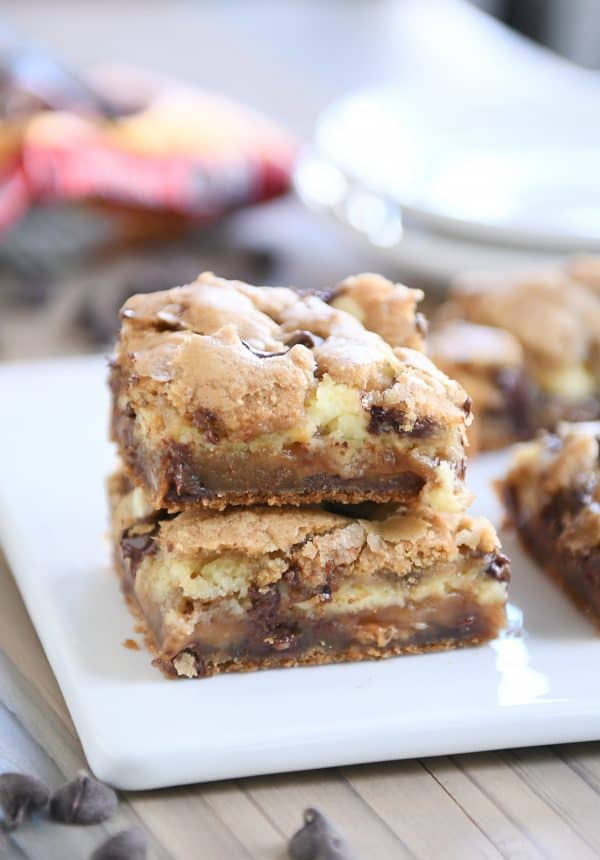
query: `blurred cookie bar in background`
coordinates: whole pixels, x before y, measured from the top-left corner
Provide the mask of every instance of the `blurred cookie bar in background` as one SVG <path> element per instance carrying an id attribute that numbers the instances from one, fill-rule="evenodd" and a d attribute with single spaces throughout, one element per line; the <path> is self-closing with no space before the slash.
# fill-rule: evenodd
<path id="1" fill-rule="evenodd" d="M 458 377 L 474 399 L 474 414 L 479 417 L 479 437 L 482 448 L 494 448 L 530 436 L 536 428 L 553 428 L 561 421 L 589 421 L 600 417 L 600 258 L 586 257 L 569 261 L 564 267 L 513 275 L 472 272 L 458 276 L 452 285 L 449 300 L 440 307 L 434 319 L 430 343 L 433 357 L 446 371 Z"/>

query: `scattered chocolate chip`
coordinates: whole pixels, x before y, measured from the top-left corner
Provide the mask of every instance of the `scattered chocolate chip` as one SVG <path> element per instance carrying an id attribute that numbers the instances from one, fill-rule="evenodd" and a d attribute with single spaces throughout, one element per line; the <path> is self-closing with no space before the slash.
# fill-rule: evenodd
<path id="1" fill-rule="evenodd" d="M 50 814 L 53 819 L 64 823 L 85 825 L 99 823 L 109 818 L 116 812 L 118 805 L 117 795 L 112 788 L 96 780 L 84 772 L 80 772 L 76 778 L 65 785 L 54 794 L 50 802 Z"/>
<path id="2" fill-rule="evenodd" d="M 43 810 L 48 804 L 50 793 L 46 785 L 31 775 L 9 772 L 0 775 L 0 807 L 3 813 L 3 828 L 10 830 L 16 828 L 30 815 Z"/>
<path id="3" fill-rule="evenodd" d="M 288 849 L 289 856 L 294 860 L 357 860 L 356 856 L 333 826 L 323 814 L 317 810 L 310 808 L 304 811 L 304 826 L 296 832 L 290 841 Z"/>
<path id="4" fill-rule="evenodd" d="M 122 831 L 111 837 L 96 849 L 91 856 L 91 860 L 145 860 L 147 853 L 147 842 L 144 834 L 139 828 L 133 827 L 129 829 Z"/>
<path id="5" fill-rule="evenodd" d="M 472 411 L 473 402 L 471 397 L 467 396 L 464 402 L 462 407 L 464 412 L 467 417 L 471 415 Z"/>

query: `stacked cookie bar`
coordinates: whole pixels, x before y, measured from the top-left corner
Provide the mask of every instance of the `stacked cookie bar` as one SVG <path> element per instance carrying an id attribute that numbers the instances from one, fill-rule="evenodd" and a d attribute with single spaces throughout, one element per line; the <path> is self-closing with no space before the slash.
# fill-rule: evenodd
<path id="1" fill-rule="evenodd" d="M 169 675 L 195 677 L 226 671 L 371 658 L 479 642 L 494 636 L 503 625 L 509 567 L 490 523 L 465 512 L 470 498 L 464 486 L 466 429 L 470 419 L 470 398 L 421 353 L 424 328 L 415 306 L 420 294 L 374 276 L 359 276 L 321 295 L 228 282 L 206 273 L 188 286 L 131 298 L 122 309 L 122 327 L 111 370 L 113 399 L 112 432 L 123 466 L 109 481 L 114 558 L 128 601 L 145 623 L 158 665 Z M 376 327 L 387 321 L 386 341 L 360 321 Z"/>

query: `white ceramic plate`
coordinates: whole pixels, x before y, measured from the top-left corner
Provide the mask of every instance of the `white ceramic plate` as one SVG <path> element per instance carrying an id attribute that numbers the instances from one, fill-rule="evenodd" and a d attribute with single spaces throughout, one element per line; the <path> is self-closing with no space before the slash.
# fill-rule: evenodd
<path id="1" fill-rule="evenodd" d="M 108 402 L 104 361 L 93 358 L 0 367 L 0 402 L 4 405 L 0 427 L 0 537 L 27 606 L 66 699 L 91 767 L 97 776 L 125 789 L 140 789 L 248 775 L 408 757 L 600 738 L 599 641 L 592 628 L 520 553 L 510 538 L 504 543 L 514 563 L 513 602 L 525 613 L 523 635 L 511 635 L 479 648 L 370 663 L 272 671 L 187 682 L 167 681 L 151 666 L 147 652 L 126 650 L 121 643 L 136 634 L 108 562 L 103 480 L 114 458 L 106 439 Z M 499 512 L 489 488 L 489 477 L 502 469 L 503 455 L 483 458 L 470 467 L 470 482 L 479 494 L 478 509 L 498 521 Z"/>
<path id="2" fill-rule="evenodd" d="M 468 74 L 458 75 L 453 63 L 442 65 L 433 58 L 429 68 L 405 69 L 398 84 L 361 90 L 336 101 L 317 119 L 312 150 L 299 161 L 294 184 L 301 198 L 312 208 L 327 213 L 416 273 L 443 279 L 460 269 L 487 266 L 510 268 L 553 261 L 557 255 L 600 248 L 600 155 L 598 150 L 600 79 L 538 49 L 530 49 L 507 32 L 488 45 L 487 60 L 476 56 Z M 494 57 L 503 74 L 488 68 Z"/>

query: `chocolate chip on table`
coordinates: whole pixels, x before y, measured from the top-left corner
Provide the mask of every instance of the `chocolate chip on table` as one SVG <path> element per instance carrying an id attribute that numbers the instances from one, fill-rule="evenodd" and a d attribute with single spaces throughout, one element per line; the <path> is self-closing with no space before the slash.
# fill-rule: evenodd
<path id="1" fill-rule="evenodd" d="M 2 824 L 4 828 L 8 830 L 16 828 L 30 815 L 45 809 L 49 801 L 50 793 L 46 785 L 36 778 L 30 775 L 10 772 L 0 775 L 0 805 L 3 815 Z"/>
<path id="2" fill-rule="evenodd" d="M 134 827 L 120 832 L 103 843 L 95 850 L 91 856 L 91 860 L 145 860 L 147 853 L 146 839 L 144 834 L 139 828 Z"/>
<path id="3" fill-rule="evenodd" d="M 50 816 L 55 820 L 65 823 L 83 825 L 99 823 L 109 818 L 117 811 L 118 801 L 115 791 L 82 771 L 76 778 L 59 789 L 52 797 L 50 803 Z"/>
<path id="4" fill-rule="evenodd" d="M 310 808 L 304 811 L 304 826 L 296 832 L 290 841 L 288 850 L 291 860 L 358 860 L 357 856 L 352 852 L 341 836 L 325 816 L 316 809 Z"/>

